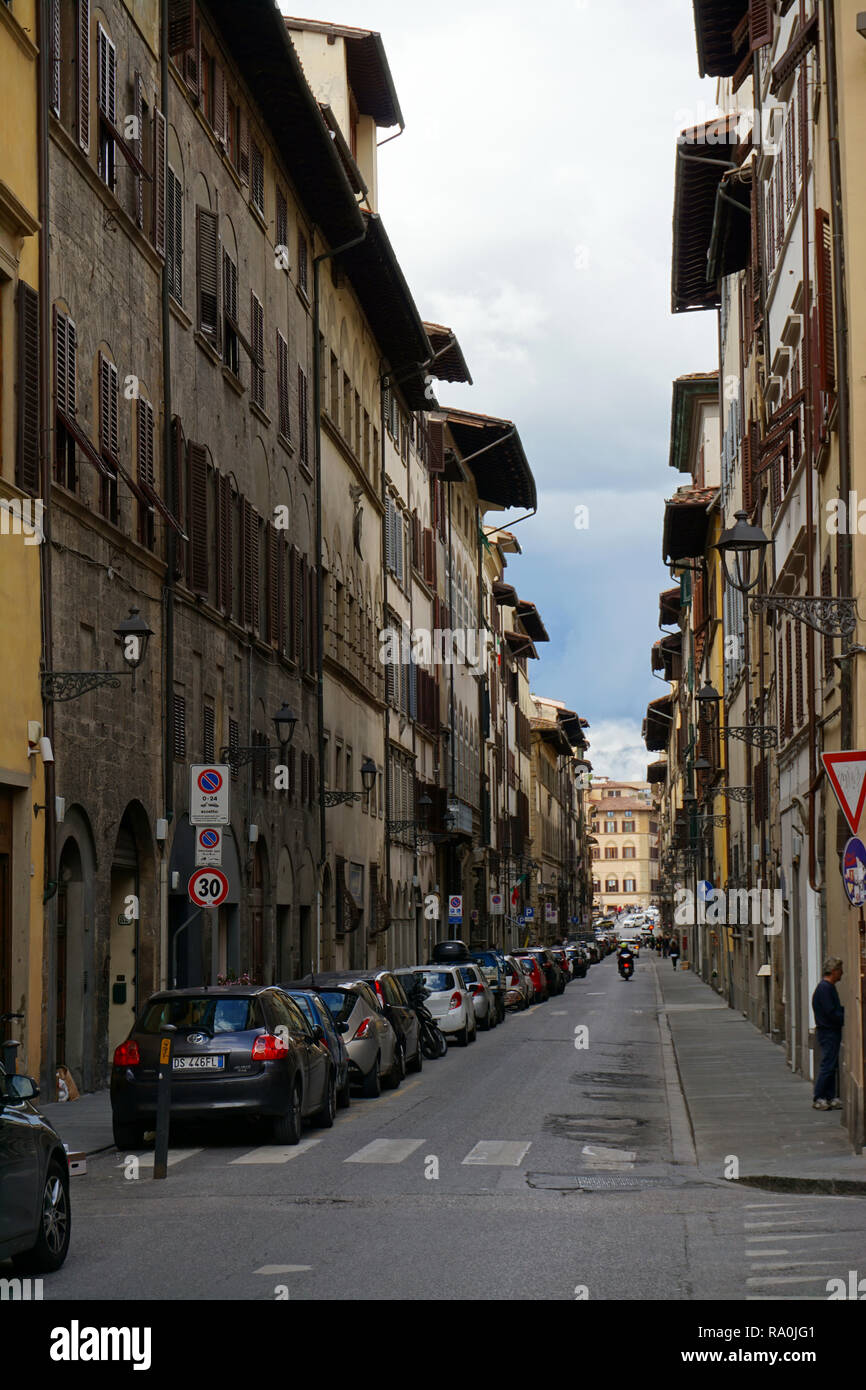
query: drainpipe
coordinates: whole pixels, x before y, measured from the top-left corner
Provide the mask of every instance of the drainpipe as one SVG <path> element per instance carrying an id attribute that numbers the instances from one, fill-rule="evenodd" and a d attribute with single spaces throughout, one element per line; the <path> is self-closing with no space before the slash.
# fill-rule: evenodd
<path id="1" fill-rule="evenodd" d="M 169 526 L 166 530 L 166 571 L 163 598 L 164 639 L 163 644 L 163 723 L 162 772 L 164 815 L 171 827 L 174 817 L 172 723 L 170 715 L 174 674 L 175 580 L 177 556 L 177 535 Z M 172 453 L 171 328 L 169 276 L 167 262 L 162 271 L 162 347 L 163 445 L 167 509 L 177 518 L 180 511 L 176 495 Z M 169 919 L 169 865 L 168 846 L 164 843 L 162 849 L 160 905 L 160 981 L 165 981 L 167 966 Z M 169 63 L 169 24 L 167 0 L 163 0 L 160 9 L 160 84 L 163 112 L 167 124 L 170 86 Z"/>
<path id="2" fill-rule="evenodd" d="M 49 195 L 49 86 L 48 57 L 51 45 L 48 0 L 42 0 L 37 9 L 39 57 L 38 62 L 38 188 L 40 231 L 39 236 L 39 316 L 40 354 L 39 393 L 41 490 L 43 502 L 43 542 L 40 548 L 42 603 L 41 618 L 42 668 L 53 669 L 53 636 L 51 572 L 52 523 L 52 445 L 54 437 L 51 407 L 50 373 L 51 307 L 49 253 L 50 212 Z M 43 764 L 45 799 L 44 889 L 43 904 L 47 903 L 56 895 L 58 884 L 56 810 L 55 804 L 56 770 L 54 763 Z M 43 728 L 53 747 L 55 743 L 54 702 L 43 701 Z"/>

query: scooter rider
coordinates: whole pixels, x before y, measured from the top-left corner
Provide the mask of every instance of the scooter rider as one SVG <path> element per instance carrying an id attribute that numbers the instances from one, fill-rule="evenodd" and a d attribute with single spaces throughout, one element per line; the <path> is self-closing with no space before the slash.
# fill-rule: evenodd
<path id="1" fill-rule="evenodd" d="M 618 953 L 618 967 L 620 975 L 624 977 L 629 973 L 633 973 L 635 966 L 635 960 L 634 953 L 630 945 L 626 943 L 621 946 Z"/>

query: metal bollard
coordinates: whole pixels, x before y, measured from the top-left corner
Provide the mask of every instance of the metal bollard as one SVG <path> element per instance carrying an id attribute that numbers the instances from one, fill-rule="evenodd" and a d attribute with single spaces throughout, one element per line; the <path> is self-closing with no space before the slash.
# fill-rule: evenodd
<path id="1" fill-rule="evenodd" d="M 172 1035 L 176 1030 L 173 1025 L 165 1025 L 161 1030 L 159 1068 L 157 1082 L 157 1104 L 153 1179 L 165 1179 L 167 1175 L 167 1165 L 170 1118 L 172 1055 Z"/>

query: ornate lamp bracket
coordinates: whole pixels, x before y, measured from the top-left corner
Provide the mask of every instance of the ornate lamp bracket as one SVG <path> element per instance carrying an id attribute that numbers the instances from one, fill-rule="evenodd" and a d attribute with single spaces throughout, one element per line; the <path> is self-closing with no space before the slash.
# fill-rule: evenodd
<path id="1" fill-rule="evenodd" d="M 806 624 L 826 637 L 850 637 L 854 633 L 857 623 L 856 600 L 851 597 L 760 595 L 752 599 L 751 607 L 753 614 L 758 615 L 765 611 L 777 611 Z"/>

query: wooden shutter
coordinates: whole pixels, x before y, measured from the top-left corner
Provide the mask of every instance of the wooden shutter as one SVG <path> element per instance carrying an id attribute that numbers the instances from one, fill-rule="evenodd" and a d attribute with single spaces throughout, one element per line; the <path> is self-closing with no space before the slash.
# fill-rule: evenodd
<path id="1" fill-rule="evenodd" d="M 431 422 L 429 426 L 429 435 L 430 443 L 428 469 L 430 473 L 442 473 L 444 469 L 444 425 L 440 422 Z"/>
<path id="2" fill-rule="evenodd" d="M 202 755 L 205 762 L 213 761 L 215 754 L 215 711 L 212 705 L 204 704 L 202 710 Z"/>
<path id="3" fill-rule="evenodd" d="M 264 328 L 263 305 L 251 289 L 251 340 L 252 354 L 251 377 L 251 397 L 262 409 L 265 405 L 264 364 Z"/>
<path id="4" fill-rule="evenodd" d="M 285 439 L 290 439 L 291 435 L 290 424 L 290 409 L 288 372 L 289 368 L 287 340 L 277 330 L 277 361 L 278 383 L 278 426 L 279 432 Z"/>
<path id="5" fill-rule="evenodd" d="M 169 52 L 172 57 L 184 53 L 194 45 L 196 30 L 196 7 L 195 0 L 168 0 Z"/>
<path id="6" fill-rule="evenodd" d="M 829 216 L 824 210 L 816 209 L 815 255 L 816 259 L 819 332 L 818 344 L 821 391 L 832 393 L 836 390 L 835 369 L 835 349 L 831 245 L 832 237 Z"/>
<path id="7" fill-rule="evenodd" d="M 191 441 L 188 446 L 189 482 L 189 510 L 188 529 L 190 537 L 190 585 L 194 592 L 206 597 L 209 590 L 208 501 L 207 452 L 203 445 Z"/>
<path id="8" fill-rule="evenodd" d="M 198 324 L 200 331 L 216 341 L 218 337 L 219 321 L 219 234 L 218 215 L 201 206 L 197 206 L 196 249 L 198 305 Z"/>
<path id="9" fill-rule="evenodd" d="M 309 462 L 309 424 L 308 387 L 307 378 L 299 364 L 298 369 L 298 399 L 299 421 L 299 459 L 306 464 Z"/>
<path id="10" fill-rule="evenodd" d="M 291 651 L 292 659 L 301 667 L 303 663 L 302 636 L 303 628 L 302 618 L 303 601 L 303 577 L 302 558 L 298 549 L 293 546 L 291 562 L 292 568 L 292 638 Z"/>
<path id="11" fill-rule="evenodd" d="M 100 448 L 103 455 L 113 461 L 118 459 L 119 450 L 118 441 L 118 376 L 116 366 L 100 352 L 99 357 L 99 410 Z"/>
<path id="12" fill-rule="evenodd" d="M 21 490 L 35 497 L 40 492 L 39 405 L 40 359 L 39 326 L 39 304 L 37 291 L 22 281 L 18 282 L 17 293 L 17 367 L 18 377 L 16 483 Z"/>
<path id="13" fill-rule="evenodd" d="M 97 98 L 99 110 L 106 115 L 111 123 L 116 125 L 116 49 L 102 25 L 97 25 L 98 46 L 97 51 L 97 70 L 98 82 Z"/>
<path id="14" fill-rule="evenodd" d="M 151 489 L 155 489 L 154 440 L 154 411 L 150 402 L 139 396 L 137 403 L 137 435 L 138 481 Z"/>
<path id="15" fill-rule="evenodd" d="M 306 566 L 308 599 L 307 606 L 307 647 L 308 653 L 307 668 L 310 674 L 315 674 L 317 669 L 317 627 L 318 595 L 317 574 L 314 565 Z"/>
<path id="16" fill-rule="evenodd" d="M 750 48 L 754 51 L 771 43 L 773 38 L 773 5 L 772 0 L 750 0 L 749 7 L 749 24 Z"/>
<path id="17" fill-rule="evenodd" d="M 167 149 L 166 136 L 167 129 L 165 115 L 156 108 L 153 115 L 153 157 L 152 242 L 159 255 L 165 258 L 166 250 L 166 182 L 167 170 L 166 153 Z M 179 259 L 181 252 L 181 245 L 179 227 L 173 229 L 173 233 L 177 238 L 175 254 Z M 177 204 L 173 209 L 174 218 L 178 222 L 181 215 L 181 199 L 178 195 Z M 179 183 L 174 193 L 180 195 Z M 214 214 L 214 227 L 216 227 L 216 219 Z"/>
<path id="18" fill-rule="evenodd" d="M 214 61 L 213 70 L 213 128 L 215 136 L 221 145 L 225 146 L 227 142 L 227 96 L 224 70 L 218 63 Z"/>
<path id="19" fill-rule="evenodd" d="M 51 51 L 50 56 L 50 108 L 56 116 L 60 117 L 61 85 L 61 33 L 60 0 L 50 0 Z"/>
<path id="20" fill-rule="evenodd" d="M 794 673 L 796 704 L 796 722 L 795 727 L 799 728 L 802 724 L 804 716 L 803 652 L 802 647 L 802 625 L 797 622 L 795 633 L 795 656 Z"/>
<path id="21" fill-rule="evenodd" d="M 221 473 L 217 478 L 217 607 L 231 616 L 232 606 L 232 499 L 230 479 Z"/>
<path id="22" fill-rule="evenodd" d="M 273 524 L 268 522 L 265 529 L 266 537 L 267 569 L 267 641 L 275 645 L 279 645 L 279 565 L 278 560 L 279 536 Z"/>
<path id="23" fill-rule="evenodd" d="M 241 109 L 239 113 L 239 173 L 243 183 L 248 185 L 250 170 L 250 138 L 248 117 L 246 111 Z"/>
<path id="24" fill-rule="evenodd" d="M 178 761 L 186 761 L 186 745 L 185 698 L 173 691 L 172 702 L 172 738 L 174 759 Z"/>
<path id="25" fill-rule="evenodd" d="M 143 140 L 142 121 L 143 105 L 141 76 L 140 72 L 135 71 L 133 79 L 133 111 L 136 133 L 132 143 L 136 157 L 141 163 L 143 152 Z M 139 228 L 143 228 L 143 185 L 140 173 L 133 169 L 136 209 L 135 216 L 136 224 Z"/>
<path id="26" fill-rule="evenodd" d="M 78 132 L 79 145 L 85 153 L 89 153 L 90 141 L 90 0 L 78 0 L 77 72 Z"/>

